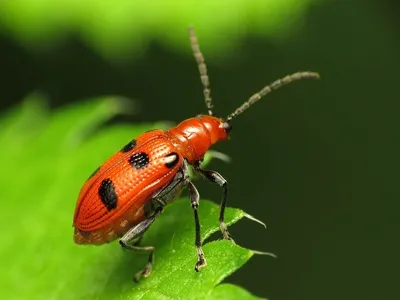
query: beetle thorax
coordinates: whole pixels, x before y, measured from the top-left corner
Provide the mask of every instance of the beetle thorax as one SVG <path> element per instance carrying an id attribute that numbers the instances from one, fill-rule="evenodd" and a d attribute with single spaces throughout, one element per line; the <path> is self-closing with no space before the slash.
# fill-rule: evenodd
<path id="1" fill-rule="evenodd" d="M 216 117 L 204 115 L 206 116 L 200 116 L 188 119 L 184 121 L 175 127 L 168 130 L 166 134 L 169 136 L 171 141 L 187 161 L 191 164 L 203 159 L 206 152 L 211 146 L 221 140 L 227 139 L 228 135 L 224 125 L 224 121 Z"/>

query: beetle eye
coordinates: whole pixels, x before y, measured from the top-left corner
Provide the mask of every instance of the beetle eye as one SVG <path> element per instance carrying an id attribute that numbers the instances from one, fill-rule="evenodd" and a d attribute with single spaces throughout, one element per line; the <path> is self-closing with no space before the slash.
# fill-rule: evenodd
<path id="1" fill-rule="evenodd" d="M 225 130 L 225 131 L 228 135 L 231 131 L 232 129 L 232 127 L 228 122 L 224 122 L 222 126 Z"/>

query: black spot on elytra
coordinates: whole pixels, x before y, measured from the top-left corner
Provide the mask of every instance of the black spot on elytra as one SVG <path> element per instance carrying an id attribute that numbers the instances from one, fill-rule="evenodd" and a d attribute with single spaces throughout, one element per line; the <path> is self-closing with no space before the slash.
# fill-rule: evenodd
<path id="1" fill-rule="evenodd" d="M 130 151 L 131 150 L 136 147 L 137 143 L 138 142 L 134 139 L 127 144 L 121 149 L 121 152 L 125 153 Z"/>
<path id="2" fill-rule="evenodd" d="M 128 160 L 132 167 L 136 169 L 141 169 L 146 168 L 149 164 L 149 156 L 144 152 L 140 152 L 132 155 Z"/>
<path id="3" fill-rule="evenodd" d="M 176 166 L 179 161 L 179 156 L 176 152 L 172 152 L 167 155 L 164 157 L 168 158 L 168 162 L 164 165 L 168 168 L 172 168 Z"/>
<path id="4" fill-rule="evenodd" d="M 117 204 L 117 196 L 116 194 L 114 185 L 110 178 L 108 178 L 103 180 L 98 191 L 100 197 L 102 202 L 106 207 L 108 211 L 109 211 L 116 208 Z"/>
<path id="5" fill-rule="evenodd" d="M 100 169 L 100 167 L 99 167 L 89 176 L 88 180 L 90 180 L 94 175 L 95 177 L 95 175 Z"/>

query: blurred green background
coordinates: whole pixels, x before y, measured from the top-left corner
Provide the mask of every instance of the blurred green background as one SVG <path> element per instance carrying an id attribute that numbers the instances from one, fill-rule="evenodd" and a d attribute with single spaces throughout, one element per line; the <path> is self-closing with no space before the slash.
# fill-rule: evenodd
<path id="1" fill-rule="evenodd" d="M 190 48 L 187 32 L 188 25 L 195 26 L 202 50 L 207 60 L 216 115 L 225 116 L 268 82 L 298 70 L 319 71 L 323 78 L 319 81 L 302 81 L 275 92 L 234 121 L 231 140 L 214 148 L 232 157 L 230 165 L 215 160 L 211 166 L 225 176 L 230 184 L 229 206 L 240 208 L 266 222 L 268 230 L 244 221 L 232 227 L 231 231 L 237 242 L 245 247 L 276 253 L 278 260 L 257 256 L 227 280 L 273 300 L 294 299 L 398 299 L 399 239 L 399 128 L 400 11 L 399 3 L 393 0 L 291 1 L 287 0 L 253 1 L 154 1 L 96 1 L 2 0 L 0 4 L 0 67 L 1 81 L 0 110 L 4 112 L 17 105 L 33 91 L 45 95 L 51 108 L 56 109 L 83 99 L 112 94 L 134 99 L 138 112 L 134 115 L 117 118 L 114 122 L 135 123 L 167 120 L 175 123 L 205 111 L 199 76 Z M 203 197 L 220 201 L 220 189 L 207 183 L 197 182 L 198 188 Z M 16 176 L 23 170 L 6 170 L 9 176 Z M 2 201 L 19 201 L 8 197 Z M 12 235 L 12 227 L 6 233 Z"/>

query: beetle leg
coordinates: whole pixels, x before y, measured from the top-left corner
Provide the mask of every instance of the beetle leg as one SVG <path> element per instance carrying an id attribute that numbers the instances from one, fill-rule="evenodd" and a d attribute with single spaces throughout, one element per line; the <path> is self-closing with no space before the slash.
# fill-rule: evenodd
<path id="1" fill-rule="evenodd" d="M 204 170 L 199 167 L 200 166 L 195 166 L 194 169 L 201 175 L 205 178 L 212 182 L 217 184 L 223 189 L 222 200 L 220 206 L 220 213 L 219 217 L 220 227 L 224 239 L 232 241 L 234 244 L 234 240 L 231 237 L 224 221 L 224 217 L 225 209 L 227 201 L 228 189 L 228 185 L 227 180 L 222 177 L 218 172 L 210 170 Z"/>
<path id="2" fill-rule="evenodd" d="M 196 273 L 197 272 L 198 272 L 200 268 L 206 266 L 206 262 L 205 258 L 204 253 L 201 247 L 201 243 L 200 224 L 198 214 L 199 199 L 200 197 L 198 192 L 195 186 L 189 181 L 188 180 L 187 185 L 189 191 L 189 195 L 192 207 L 194 212 L 195 228 L 195 244 L 197 251 L 198 260 L 195 266 Z"/>
<path id="3" fill-rule="evenodd" d="M 155 248 L 152 246 L 141 247 L 139 244 L 143 235 L 147 230 L 153 223 L 160 213 L 162 212 L 163 208 L 159 207 L 152 216 L 144 220 L 132 228 L 121 238 L 119 242 L 122 247 L 130 251 L 141 252 L 150 252 L 149 256 L 148 261 L 144 269 L 137 273 L 134 277 L 134 281 L 139 281 L 143 277 L 148 277 L 150 274 L 152 269 L 152 265 L 154 261 L 154 254 Z"/>

